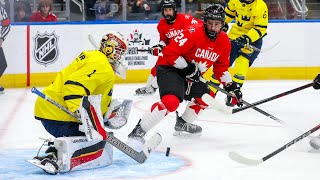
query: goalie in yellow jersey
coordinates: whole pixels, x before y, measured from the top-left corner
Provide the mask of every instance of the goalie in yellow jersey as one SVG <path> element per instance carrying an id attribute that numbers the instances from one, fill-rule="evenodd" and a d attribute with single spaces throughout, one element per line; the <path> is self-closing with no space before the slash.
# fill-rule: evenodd
<path id="1" fill-rule="evenodd" d="M 223 30 L 227 32 L 228 28 L 228 24 L 234 20 L 236 20 L 229 32 L 228 35 L 231 41 L 232 47 L 230 55 L 230 65 L 231 67 L 235 61 L 234 67 L 234 71 L 233 82 L 237 83 L 242 87 L 247 74 L 249 68 L 253 63 L 259 54 L 259 51 L 255 51 L 247 46 L 245 45 L 251 45 L 261 49 L 263 38 L 266 34 L 268 23 L 268 9 L 266 3 L 262 0 L 230 0 L 227 5 L 225 9 L 226 15 L 225 24 Z M 227 97 L 226 105 L 233 106 L 237 104 L 236 98 Z M 213 74 L 211 81 L 214 83 L 219 83 L 215 79 Z"/>
<path id="2" fill-rule="evenodd" d="M 50 145 L 46 152 L 46 156 L 37 156 L 33 158 L 31 163 L 41 168 L 46 172 L 51 174 L 55 174 L 59 172 L 66 172 L 72 170 L 90 169 L 108 165 L 112 163 L 112 148 L 110 144 L 106 143 L 106 135 L 105 126 L 112 129 L 118 129 L 125 125 L 131 108 L 132 101 L 112 99 L 112 94 L 115 78 L 115 74 L 125 79 L 126 71 L 126 66 L 121 64 L 127 49 L 127 43 L 123 36 L 117 32 L 111 32 L 102 37 L 100 44 L 100 50 L 84 51 L 69 65 L 60 71 L 52 83 L 41 92 L 47 96 L 66 108 L 72 112 L 77 113 L 80 118 L 76 119 L 40 97 L 36 100 L 34 113 L 35 119 L 40 120 L 45 129 L 55 138 L 53 142 L 47 143 Z"/>

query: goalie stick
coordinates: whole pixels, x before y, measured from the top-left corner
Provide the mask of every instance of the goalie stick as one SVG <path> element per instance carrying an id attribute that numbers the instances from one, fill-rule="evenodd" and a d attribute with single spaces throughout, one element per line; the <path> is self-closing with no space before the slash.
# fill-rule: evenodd
<path id="1" fill-rule="evenodd" d="M 113 137 L 113 132 L 107 132 L 107 137 L 106 142 L 110 143 L 110 144 L 129 156 L 136 161 L 140 163 L 144 163 L 147 159 L 152 150 L 156 148 L 160 143 L 162 139 L 161 135 L 158 133 L 154 134 L 145 144 L 142 151 L 140 152 L 135 151 L 135 150 L 114 136 Z M 69 110 L 47 96 L 34 87 L 31 90 L 31 92 L 39 96 L 45 100 L 49 102 L 68 114 L 77 119 L 80 121 L 78 116 L 74 113 Z"/>
<path id="2" fill-rule="evenodd" d="M 320 129 L 320 124 L 318 124 L 318 125 L 294 139 L 281 147 L 269 154 L 260 159 L 251 159 L 243 156 L 236 152 L 229 152 L 228 156 L 233 160 L 239 163 L 244 164 L 250 166 L 256 166 L 269 159 L 279 153 L 306 137 L 308 136 L 319 129 Z"/>

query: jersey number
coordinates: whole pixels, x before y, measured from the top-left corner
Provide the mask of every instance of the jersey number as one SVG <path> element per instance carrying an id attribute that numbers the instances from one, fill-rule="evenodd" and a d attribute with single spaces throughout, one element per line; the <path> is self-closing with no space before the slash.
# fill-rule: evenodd
<path id="1" fill-rule="evenodd" d="M 184 35 L 181 31 L 181 33 L 173 39 L 177 42 L 178 42 L 180 47 L 184 45 L 184 44 L 187 40 L 187 38 L 183 38 L 184 36 Z"/>
<path id="2" fill-rule="evenodd" d="M 90 79 L 91 75 L 95 73 L 96 71 L 97 70 L 93 70 L 93 72 L 87 75 Z"/>

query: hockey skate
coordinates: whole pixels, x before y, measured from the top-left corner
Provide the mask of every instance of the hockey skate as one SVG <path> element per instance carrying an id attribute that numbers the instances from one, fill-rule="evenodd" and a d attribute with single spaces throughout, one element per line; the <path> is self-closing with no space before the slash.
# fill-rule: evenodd
<path id="1" fill-rule="evenodd" d="M 195 136 L 201 136 L 202 128 L 199 126 L 194 124 L 188 123 L 185 121 L 180 117 L 179 116 L 177 111 L 176 114 L 177 115 L 175 127 L 174 126 L 175 132 L 173 134 L 173 136 L 175 136 L 190 137 Z"/>
<path id="2" fill-rule="evenodd" d="M 135 92 L 135 95 L 139 95 L 137 96 L 144 95 L 151 95 L 155 93 L 157 89 L 158 88 L 155 88 L 151 86 L 147 86 L 147 87 L 138 88 Z"/>
<path id="3" fill-rule="evenodd" d="M 52 146 L 51 146 L 44 152 L 49 155 L 45 156 L 38 156 L 34 157 L 32 160 L 28 160 L 26 161 L 40 168 L 46 172 L 46 173 L 51 174 L 55 174 L 59 173 L 59 166 L 57 163 L 57 150 Z"/>
<path id="4" fill-rule="evenodd" d="M 146 133 L 141 127 L 139 123 L 138 123 L 133 130 L 128 136 L 127 144 L 135 150 L 137 151 L 141 151 L 143 149 L 143 145 L 144 145 L 146 141 L 145 141 L 144 137 Z"/>
<path id="5" fill-rule="evenodd" d="M 0 94 L 4 94 L 4 87 L 0 86 Z"/>

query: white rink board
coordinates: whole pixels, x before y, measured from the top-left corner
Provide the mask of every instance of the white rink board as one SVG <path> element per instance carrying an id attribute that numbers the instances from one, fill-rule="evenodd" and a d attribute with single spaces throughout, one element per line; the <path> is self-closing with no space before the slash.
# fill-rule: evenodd
<path id="1" fill-rule="evenodd" d="M 146 53 L 138 53 L 133 50 L 140 49 L 147 49 L 158 43 L 159 37 L 156 26 L 157 24 L 69 24 L 57 25 L 30 25 L 30 73 L 56 72 L 70 63 L 81 51 L 95 48 L 89 43 L 88 36 L 90 33 L 98 43 L 99 39 L 110 30 L 119 31 L 131 42 L 130 47 L 131 49 L 127 57 L 127 61 L 129 64 L 129 69 L 151 69 L 156 62 L 157 58 Z M 314 67 L 320 65 L 318 58 L 318 43 L 320 40 L 317 29 L 320 29 L 320 22 L 301 23 L 297 22 L 295 23 L 269 23 L 268 34 L 264 39 L 264 46 L 261 48 L 267 48 L 279 41 L 281 42 L 271 50 L 260 54 L 252 67 Z M 27 42 L 27 25 L 20 25 L 18 26 L 13 26 L 10 33 L 3 46 L 7 59 L 8 67 L 4 74 L 22 74 L 26 73 L 27 65 Z M 42 35 L 46 33 L 51 34 L 55 34 L 57 38 L 57 56 L 56 60 L 48 64 L 39 64 L 34 55 L 36 49 L 35 44 L 37 33 Z"/>

